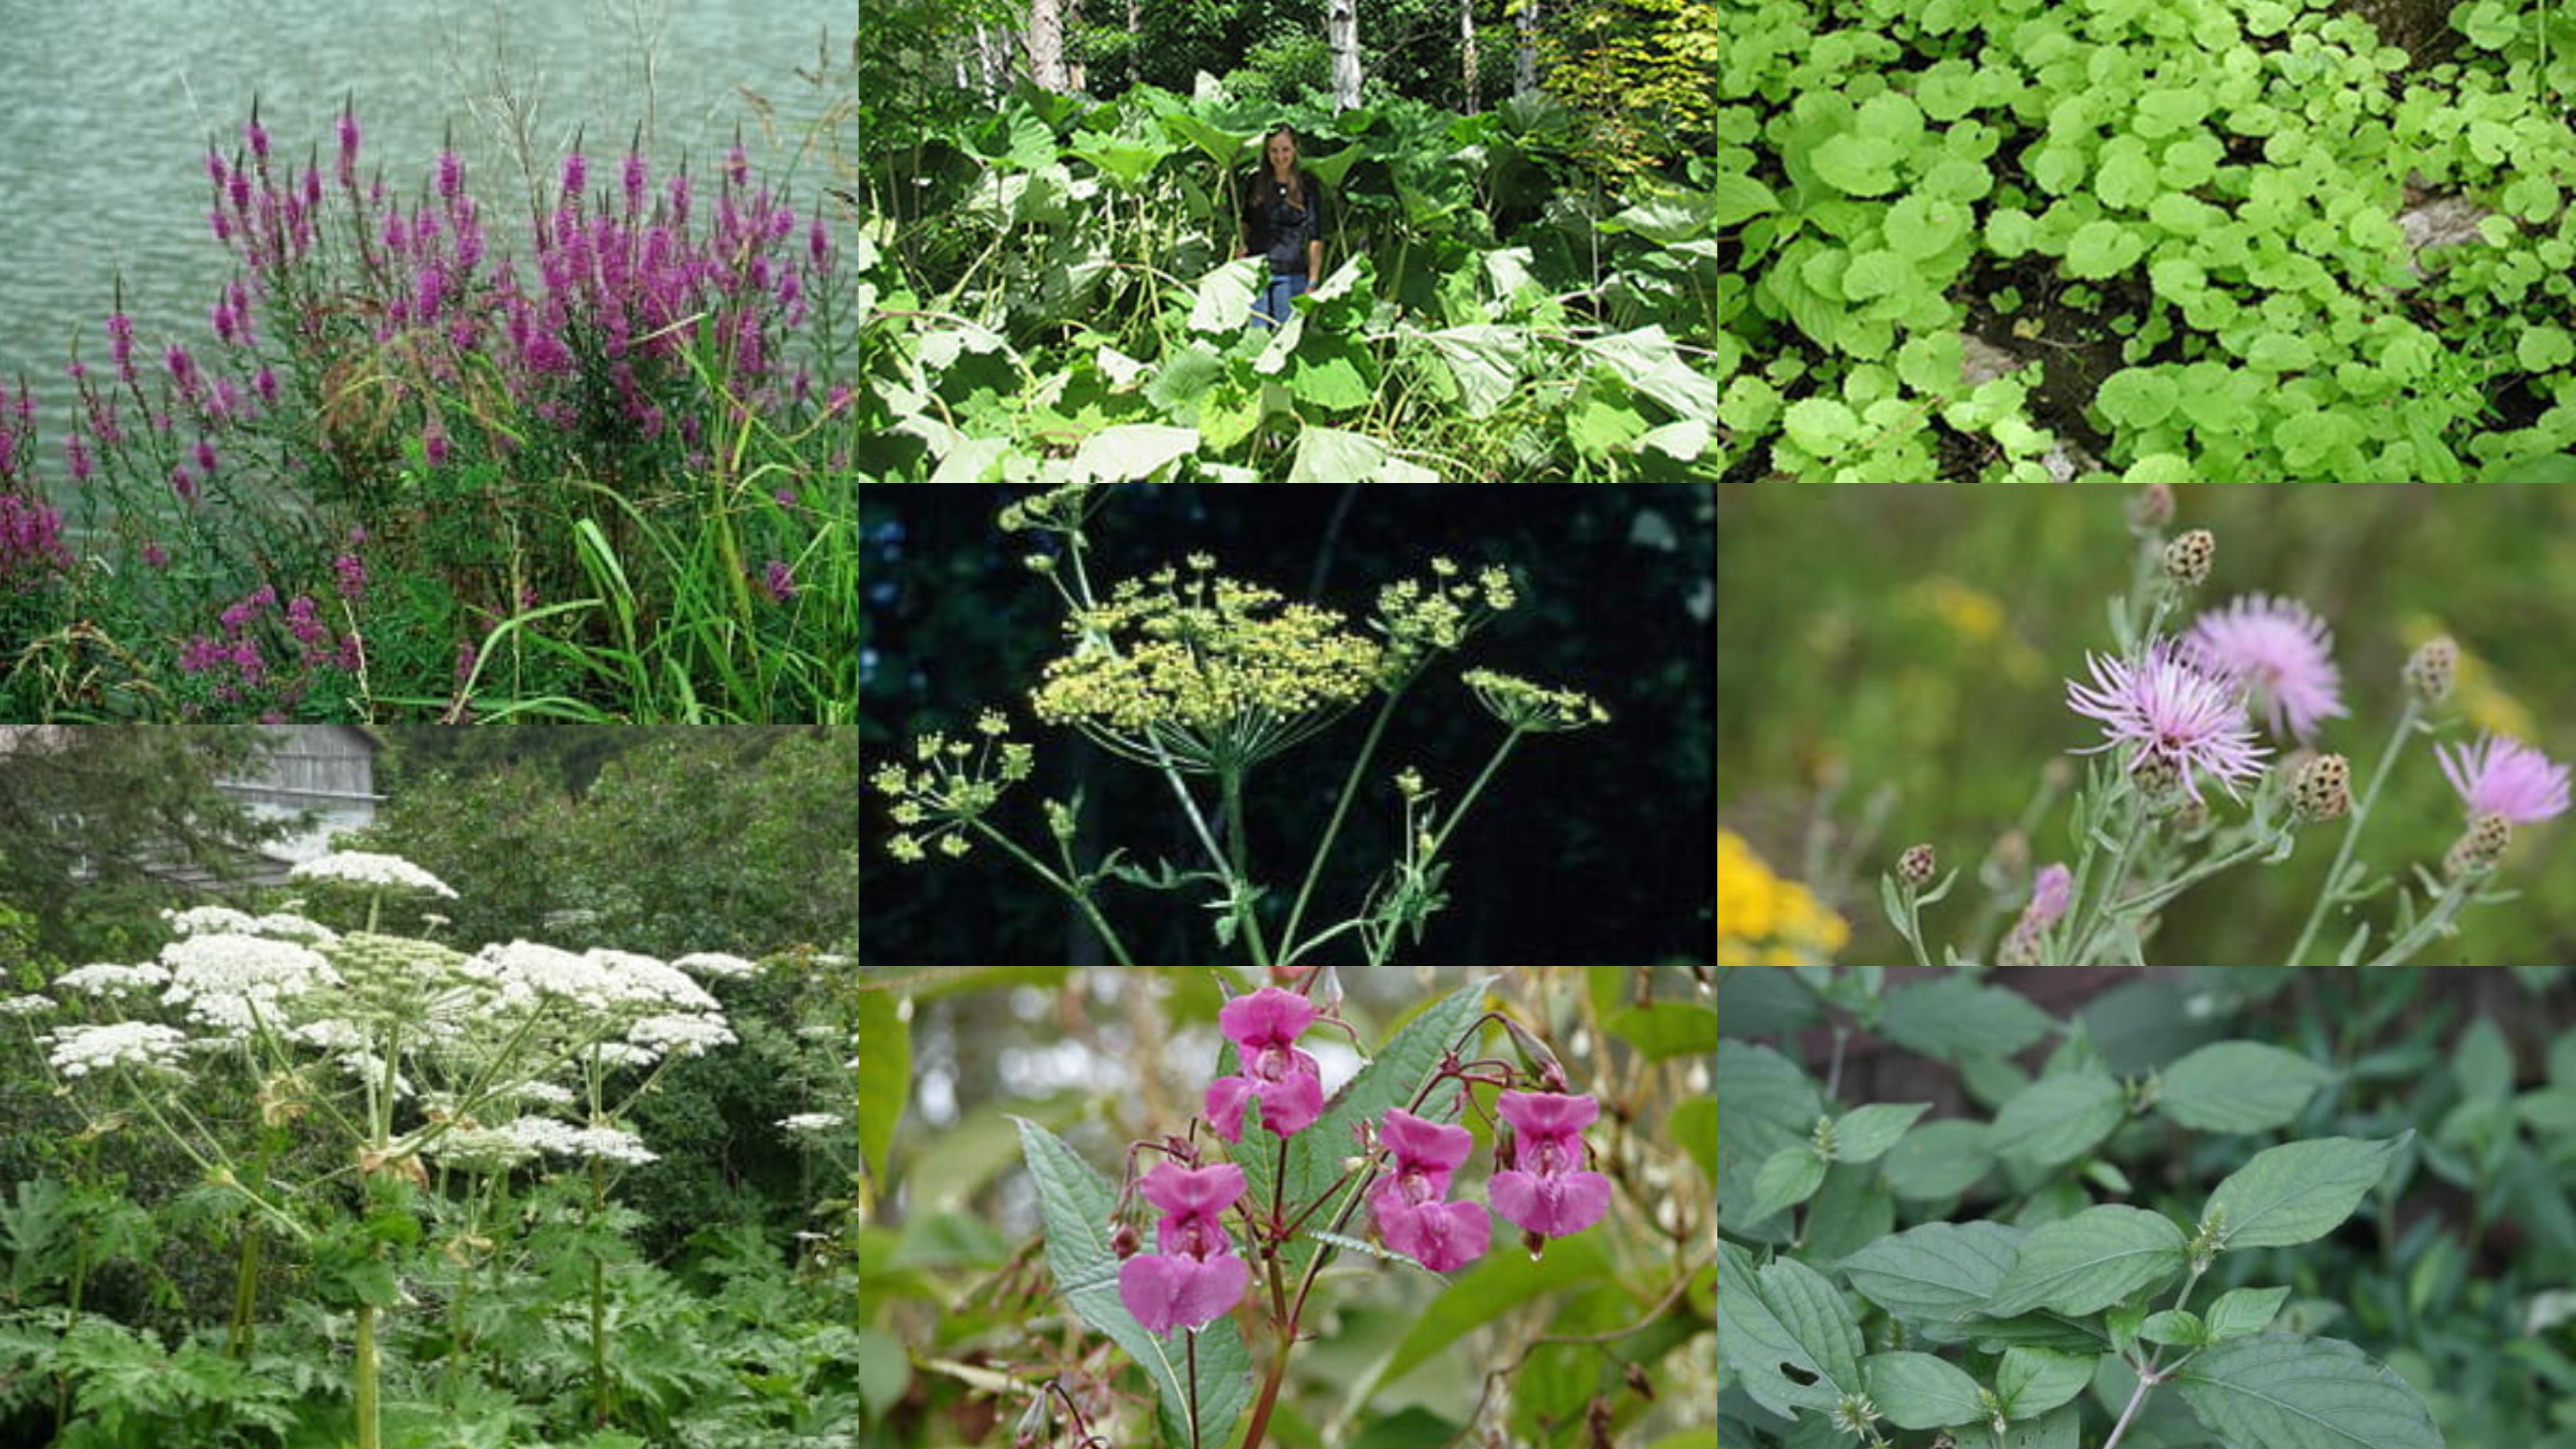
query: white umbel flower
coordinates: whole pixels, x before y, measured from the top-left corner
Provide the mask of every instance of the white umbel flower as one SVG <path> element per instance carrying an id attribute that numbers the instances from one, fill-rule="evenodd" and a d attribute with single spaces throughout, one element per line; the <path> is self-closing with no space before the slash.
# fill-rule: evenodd
<path id="1" fill-rule="evenodd" d="M 94 963 L 63 973 L 54 983 L 57 988 L 94 996 L 120 999 L 137 992 L 166 986 L 171 978 L 169 972 L 158 964 L 148 963 L 129 965 L 110 963 Z"/>
<path id="2" fill-rule="evenodd" d="M 47 1014 L 58 1005 L 50 998 L 39 995 L 21 995 L 0 1000 L 0 1017 L 26 1017 Z"/>
<path id="3" fill-rule="evenodd" d="M 840 1114 L 818 1112 L 795 1114 L 778 1120 L 776 1126 L 790 1133 L 807 1133 L 827 1131 L 842 1126 L 845 1119 Z"/>
<path id="4" fill-rule="evenodd" d="M 237 1033 L 250 1031 L 258 1020 L 279 1025 L 285 1004 L 313 990 L 342 984 L 340 976 L 323 956 L 301 944 L 240 935 L 185 936 L 162 949 L 161 960 L 169 969 L 172 981 L 162 999 L 167 1005 L 184 1006 L 190 1019 Z"/>
<path id="5" fill-rule="evenodd" d="M 613 1128 L 577 1128 L 555 1119 L 531 1116 L 519 1118 L 502 1129 L 531 1149 L 554 1155 L 640 1165 L 657 1160 L 657 1155 L 646 1148 L 636 1134 Z"/>
<path id="6" fill-rule="evenodd" d="M 446 899 L 457 899 L 457 892 L 429 872 L 401 857 L 374 852 L 339 851 L 297 864 L 289 873 L 293 879 L 334 880 L 355 884 L 415 890 Z"/>
<path id="7" fill-rule="evenodd" d="M 736 1039 L 723 1020 L 700 1015 L 664 1014 L 640 1019 L 628 1032 L 628 1041 L 634 1046 L 664 1054 L 682 1057 L 700 1056 L 712 1048 L 733 1043 Z"/>
<path id="8" fill-rule="evenodd" d="M 176 1067 L 187 1045 L 186 1033 L 165 1025 L 141 1021 L 69 1026 L 42 1039 L 51 1047 L 49 1061 L 65 1078 L 78 1078 L 95 1071 L 124 1067 L 144 1069 Z"/>
<path id="9" fill-rule="evenodd" d="M 670 964 L 675 967 L 706 979 L 738 979 L 755 975 L 759 970 L 757 963 L 736 955 L 719 952 L 695 952 L 676 958 Z"/>

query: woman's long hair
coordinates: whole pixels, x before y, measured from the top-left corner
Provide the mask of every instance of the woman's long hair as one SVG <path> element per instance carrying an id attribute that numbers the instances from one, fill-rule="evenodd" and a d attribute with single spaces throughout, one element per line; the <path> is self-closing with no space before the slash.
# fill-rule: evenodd
<path id="1" fill-rule="evenodd" d="M 1268 157 L 1268 142 L 1282 135 L 1288 136 L 1293 147 L 1299 147 L 1299 153 L 1292 159 L 1287 184 L 1291 203 L 1301 208 L 1307 207 L 1314 188 L 1311 177 L 1303 165 L 1299 139 L 1292 126 L 1283 122 L 1265 135 L 1263 156 L 1256 173 L 1257 181 L 1267 182 L 1275 180 L 1275 173 Z"/>

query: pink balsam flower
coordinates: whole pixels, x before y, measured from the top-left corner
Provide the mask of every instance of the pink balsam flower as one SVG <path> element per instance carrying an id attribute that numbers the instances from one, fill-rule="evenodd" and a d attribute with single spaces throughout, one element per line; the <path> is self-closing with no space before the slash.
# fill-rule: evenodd
<path id="1" fill-rule="evenodd" d="M 1594 1225 L 1607 1213 L 1611 1185 L 1603 1174 L 1582 1169 L 1585 1158 L 1581 1131 L 1597 1117 L 1598 1107 L 1592 1096 L 1504 1092 L 1499 1103 L 1500 1114 L 1518 1133 L 1513 1170 L 1498 1172 L 1490 1179 L 1489 1192 L 1495 1211 L 1524 1229 L 1534 1253 L 1543 1238 L 1566 1236 Z"/>
<path id="2" fill-rule="evenodd" d="M 2294 736 L 2303 742 L 2312 740 L 2323 720 L 2348 714 L 2340 698 L 2340 674 L 2332 658 L 2332 634 L 2324 622 L 2298 600 L 2259 595 L 2239 596 L 2223 608 L 2204 612 L 2196 621 L 2184 645 L 2192 660 L 2207 672 L 2239 681 L 2262 707 L 2275 737 Z"/>
<path id="3" fill-rule="evenodd" d="M 2235 680 L 2206 672 L 2182 658 L 2171 641 L 2158 641 L 2139 662 L 2087 654 L 2095 687 L 2068 682 L 2067 703 L 2074 712 L 2102 722 L 2107 743 L 2073 753 L 2095 753 L 2125 745 L 2133 746 L 2127 764 L 2134 775 L 2146 764 L 2169 769 L 2193 803 L 2203 803 L 2196 775 L 2205 770 L 2235 795 L 2235 784 L 2259 777 L 2264 749 L 2255 741 L 2245 716 L 2241 685 Z"/>
<path id="4" fill-rule="evenodd" d="M 1165 1163 L 1146 1175 L 1137 1186 L 1144 1197 L 1166 1215 L 1156 1228 L 1159 1253 L 1129 1257 L 1119 1267 L 1120 1300 L 1150 1332 L 1167 1335 L 1176 1328 L 1197 1328 L 1225 1314 L 1240 1302 L 1250 1281 L 1248 1265 L 1233 1253 L 1220 1216 L 1240 1198 L 1247 1184 L 1242 1169 L 1229 1163 L 1203 1169 L 1184 1169 Z"/>
<path id="5" fill-rule="evenodd" d="M 1382 1137 L 1395 1153 L 1394 1171 L 1372 1190 L 1369 1203 L 1385 1243 L 1435 1271 L 1449 1272 L 1481 1257 L 1490 1243 L 1491 1225 L 1485 1211 L 1470 1203 L 1444 1201 L 1454 1171 L 1472 1151 L 1472 1135 L 1466 1128 L 1423 1121 L 1402 1109 L 1390 1109 L 1383 1124 Z"/>
<path id="6" fill-rule="evenodd" d="M 1292 1049 L 1293 1040 L 1316 1019 L 1316 1008 L 1301 995 L 1275 987 L 1266 987 L 1230 1002 L 1220 1012 L 1220 1028 L 1239 1050 L 1241 1073 L 1210 1083 L 1204 1105 L 1213 1128 L 1229 1143 L 1240 1143 L 1246 1101 L 1260 1100 L 1262 1127 L 1283 1138 L 1310 1127 L 1321 1115 L 1323 1101 L 1319 1064 L 1310 1054 Z"/>
<path id="7" fill-rule="evenodd" d="M 2460 746 L 2454 756 L 2445 746 L 2434 746 L 2445 774 L 2462 797 L 2471 818 L 2493 813 L 2516 825 L 2537 823 L 2566 812 L 2569 804 L 2569 767 L 2552 763 L 2543 752 L 2510 738 L 2487 734 L 2473 746 Z"/>

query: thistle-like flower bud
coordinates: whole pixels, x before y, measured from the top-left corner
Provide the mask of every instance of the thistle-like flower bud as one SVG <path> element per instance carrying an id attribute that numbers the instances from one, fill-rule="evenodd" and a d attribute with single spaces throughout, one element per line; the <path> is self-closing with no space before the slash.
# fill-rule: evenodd
<path id="1" fill-rule="evenodd" d="M 2292 807 L 2297 818 L 2304 823 L 2322 823 L 2343 817 L 2352 808 L 2347 757 L 2337 754 L 2326 754 L 2311 758 L 2300 767 L 2292 783 Z"/>
<path id="2" fill-rule="evenodd" d="M 2419 700 L 2428 705 L 2441 703 L 2450 693 L 2455 679 L 2458 656 L 2457 645 L 2448 635 L 2432 638 L 2413 652 L 2404 668 L 2404 679 L 2408 688 Z"/>
<path id="3" fill-rule="evenodd" d="M 1934 847 L 1926 842 L 1908 847 L 1900 856 L 1897 871 L 1900 882 L 1909 890 L 1920 890 L 1930 882 L 1937 868 Z"/>
<path id="4" fill-rule="evenodd" d="M 2166 546 L 2163 556 L 2164 569 L 2168 577 L 2180 588 L 2195 588 L 2206 580 L 2214 555 L 2214 536 L 2206 529 L 2195 529 L 2180 536 Z"/>
<path id="5" fill-rule="evenodd" d="M 2175 499 L 2170 485 L 2162 482 L 2146 484 L 2128 503 L 2128 518 L 2132 531 L 2143 537 L 2160 532 L 2172 520 L 2175 510 Z"/>
<path id="6" fill-rule="evenodd" d="M 2446 877 L 2455 878 L 2470 872 L 2483 873 L 2491 869 L 2499 862 L 2511 839 L 2511 825 L 2501 814 L 2487 813 L 2476 817 L 2466 832 L 2455 842 L 2445 857 L 2444 870 Z"/>
<path id="7" fill-rule="evenodd" d="M 2181 770 L 2178 762 L 2160 753 L 2141 750 L 2131 762 L 2129 773 L 2132 784 L 2149 800 L 2157 800 L 2179 791 L 2182 784 Z"/>

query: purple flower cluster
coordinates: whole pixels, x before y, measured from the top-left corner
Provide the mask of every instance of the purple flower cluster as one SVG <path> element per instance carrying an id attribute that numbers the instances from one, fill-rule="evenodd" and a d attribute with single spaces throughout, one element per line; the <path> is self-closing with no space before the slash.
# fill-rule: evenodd
<path id="1" fill-rule="evenodd" d="M 0 594 L 28 593 L 70 571 L 73 562 L 62 536 L 60 512 L 42 500 L 31 477 L 31 454 L 36 435 L 33 398 L 0 382 Z"/>
<path id="2" fill-rule="evenodd" d="M 327 673 L 352 674 L 364 664 L 364 640 L 357 630 L 340 635 L 323 615 L 325 605 L 308 593 L 296 593 L 280 607 L 277 589 L 264 584 L 220 611 L 217 632 L 195 634 L 181 647 L 180 672 L 197 680 L 211 702 L 225 706 L 262 705 L 268 718 L 281 718 L 309 695 Z M 363 567 L 353 554 L 342 557 L 357 568 L 358 597 L 363 596 Z"/>
<path id="3" fill-rule="evenodd" d="M 1166 1163 L 1146 1175 L 1137 1186 L 1142 1195 L 1165 1214 L 1157 1229 L 1157 1253 L 1129 1256 L 1119 1267 L 1120 1300 L 1146 1329 L 1162 1335 L 1178 1327 L 1197 1328 L 1231 1310 L 1242 1298 L 1250 1280 L 1248 1265 L 1231 1251 L 1231 1240 L 1221 1223 L 1221 1215 L 1241 1198 L 1247 1182 L 1241 1169 L 1229 1163 L 1202 1169 L 1184 1169 Z"/>
<path id="4" fill-rule="evenodd" d="M 2494 814 L 2515 825 L 2538 823 L 2565 813 L 2569 804 L 2569 767 L 2553 763 L 2544 753 L 2516 740 L 2489 734 L 2472 746 L 2435 746 L 2436 756 L 2471 818 Z"/>
<path id="5" fill-rule="evenodd" d="M 2095 753 L 2128 745 L 2127 765 L 2133 777 L 2145 779 L 2152 773 L 2168 773 L 2194 803 L 2203 803 L 2197 776 L 2206 772 L 2234 794 L 2237 784 L 2260 776 L 2265 749 L 2256 742 L 2246 719 L 2242 682 L 2195 665 L 2169 640 L 2158 640 L 2136 661 L 2087 655 L 2094 685 L 2067 684 L 2067 701 L 2071 710 L 2104 723 L 2105 744 L 2074 753 Z"/>

